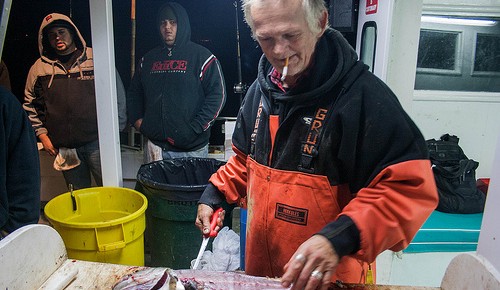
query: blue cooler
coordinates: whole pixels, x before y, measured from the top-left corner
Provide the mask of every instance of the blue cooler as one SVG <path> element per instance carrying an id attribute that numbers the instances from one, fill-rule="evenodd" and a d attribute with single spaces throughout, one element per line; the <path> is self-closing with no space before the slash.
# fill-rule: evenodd
<path id="1" fill-rule="evenodd" d="M 476 251 L 480 231 L 482 222 L 483 213 L 471 214 L 455 214 L 440 212 L 435 210 L 430 216 L 418 232 L 404 252 L 414 253 L 431 252 L 459 252 Z"/>

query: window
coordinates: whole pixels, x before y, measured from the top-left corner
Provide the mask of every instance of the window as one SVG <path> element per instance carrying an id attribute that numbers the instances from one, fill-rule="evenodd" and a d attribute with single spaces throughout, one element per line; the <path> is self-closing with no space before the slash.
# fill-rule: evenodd
<path id="1" fill-rule="evenodd" d="M 374 71 L 375 57 L 376 49 L 377 31 L 376 22 L 366 22 L 363 27 L 362 34 L 360 54 L 360 60 L 364 63 L 369 66 L 369 70 L 372 72 Z"/>
<path id="2" fill-rule="evenodd" d="M 452 72 L 459 73 L 461 67 L 460 64 L 460 54 L 461 34 L 458 32 L 436 31 L 423 29 L 420 33 L 419 49 L 417 63 L 417 68 L 420 72 L 439 73 L 450 73 Z"/>
<path id="3" fill-rule="evenodd" d="M 424 15 L 422 18 L 415 84 L 415 90 L 471 91 L 494 92 L 500 92 L 500 18 L 492 18 L 434 16 Z"/>
<path id="4" fill-rule="evenodd" d="M 474 73 L 500 73 L 500 35 L 484 34 L 478 33 L 475 46 L 474 67 Z"/>

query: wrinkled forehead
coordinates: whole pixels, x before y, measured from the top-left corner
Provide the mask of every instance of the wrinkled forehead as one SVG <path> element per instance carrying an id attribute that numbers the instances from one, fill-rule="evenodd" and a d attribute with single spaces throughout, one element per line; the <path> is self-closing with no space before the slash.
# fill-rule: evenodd
<path id="1" fill-rule="evenodd" d="M 252 6 L 250 11 L 252 20 L 255 28 L 254 33 L 258 30 L 269 30 L 273 31 L 282 30 L 289 30 L 293 26 L 301 26 L 305 24 L 307 26 L 305 14 L 300 2 L 292 1 L 285 7 L 282 1 L 277 1 L 273 3 L 267 1 L 265 5 L 260 5 Z"/>

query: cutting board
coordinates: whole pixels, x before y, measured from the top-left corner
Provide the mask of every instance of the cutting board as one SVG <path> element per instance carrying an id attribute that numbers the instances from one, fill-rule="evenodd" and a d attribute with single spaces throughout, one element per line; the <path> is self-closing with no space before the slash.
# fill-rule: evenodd
<path id="1" fill-rule="evenodd" d="M 0 242 L 0 289 L 18 290 L 35 289 L 43 290 L 48 289 L 52 290 L 63 289 L 112 289 L 113 285 L 126 275 L 135 272 L 139 267 L 68 259 L 65 247 L 61 237 L 52 227 L 44 225 L 30 225 L 14 232 Z M 267 278 L 248 276 L 243 273 L 231 272 L 208 273 L 200 270 L 176 270 L 180 278 L 187 277 L 194 277 L 201 281 L 207 277 L 212 280 L 224 279 L 222 283 L 228 283 L 229 288 L 237 288 L 238 281 L 248 279 L 255 281 L 271 281 Z M 386 290 L 435 290 L 440 288 L 427 287 L 395 286 L 373 285 L 369 286 L 361 285 L 348 285 L 344 288 L 336 288 L 333 284 L 331 289 Z M 279 281 L 274 279 L 273 283 L 279 286 Z M 236 281 L 234 285 L 229 281 Z"/>

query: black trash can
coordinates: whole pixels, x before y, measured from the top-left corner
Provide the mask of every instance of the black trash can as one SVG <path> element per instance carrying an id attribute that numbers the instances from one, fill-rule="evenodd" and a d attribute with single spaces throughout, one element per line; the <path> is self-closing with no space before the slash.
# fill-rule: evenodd
<path id="1" fill-rule="evenodd" d="M 202 158 L 188 157 L 157 161 L 142 165 L 137 173 L 137 190 L 141 192 L 147 197 L 149 206 L 146 212 L 147 219 L 146 236 L 146 245 L 150 253 L 150 262 L 145 265 L 157 267 L 169 267 L 173 269 L 189 269 L 191 261 L 196 258 L 202 241 L 202 236 L 198 228 L 194 224 L 197 212 L 197 203 L 206 186 L 211 175 L 226 162 L 210 158 Z M 224 224 L 230 226 L 232 208 L 225 205 L 226 214 Z"/>

